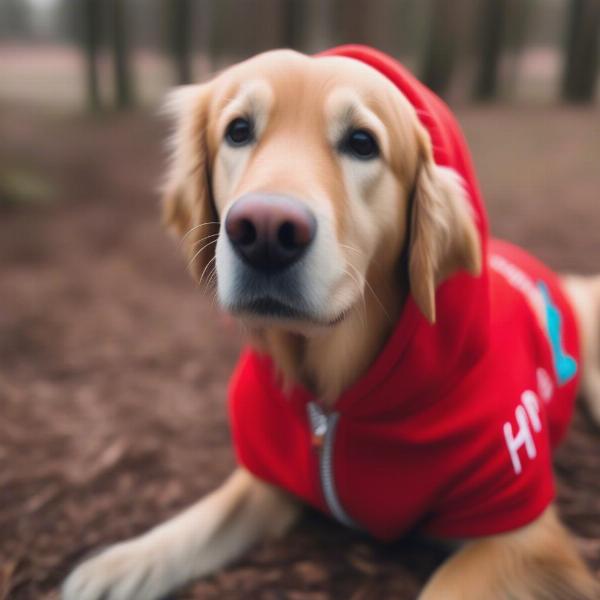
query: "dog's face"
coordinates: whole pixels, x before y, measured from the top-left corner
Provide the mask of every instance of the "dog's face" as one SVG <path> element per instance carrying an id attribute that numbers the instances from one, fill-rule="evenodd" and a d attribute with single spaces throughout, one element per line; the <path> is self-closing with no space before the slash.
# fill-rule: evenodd
<path id="1" fill-rule="evenodd" d="M 219 301 L 224 308 L 254 326 L 275 325 L 304 333 L 338 324 L 362 301 L 372 268 L 391 278 L 398 277 L 398 261 L 408 243 L 410 288 L 419 306 L 430 321 L 435 319 L 434 290 L 440 278 L 461 267 L 477 273 L 480 261 L 478 236 L 458 176 L 433 164 L 429 138 L 408 101 L 383 75 L 356 61 L 338 57 L 312 58 L 289 51 L 271 51 L 231 68 L 206 84 L 182 88 L 173 92 L 169 104 L 178 117 L 173 160 L 166 189 L 165 220 L 185 238 L 191 270 L 201 281 L 216 278 Z"/>

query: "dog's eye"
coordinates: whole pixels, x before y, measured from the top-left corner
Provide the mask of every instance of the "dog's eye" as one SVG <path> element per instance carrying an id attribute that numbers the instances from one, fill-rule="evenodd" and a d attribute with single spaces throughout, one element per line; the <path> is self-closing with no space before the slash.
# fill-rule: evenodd
<path id="1" fill-rule="evenodd" d="M 247 144 L 253 140 L 253 130 L 251 122 L 244 118 L 235 118 L 228 126 L 226 130 L 225 137 L 229 144 L 235 146 L 242 146 Z"/>
<path id="2" fill-rule="evenodd" d="M 372 134 L 365 130 L 357 129 L 349 132 L 342 146 L 342 150 L 358 158 L 365 160 L 371 159 L 377 157 L 379 154 L 379 149 L 376 141 Z"/>

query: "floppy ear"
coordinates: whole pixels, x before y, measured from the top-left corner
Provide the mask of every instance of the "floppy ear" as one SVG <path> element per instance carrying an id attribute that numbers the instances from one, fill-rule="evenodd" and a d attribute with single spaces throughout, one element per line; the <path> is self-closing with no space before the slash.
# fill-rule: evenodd
<path id="1" fill-rule="evenodd" d="M 188 267 L 195 279 L 202 278 L 214 256 L 214 249 L 219 229 L 218 217 L 215 210 L 210 187 L 209 161 L 206 136 L 207 113 L 210 94 L 209 84 L 184 86 L 176 89 L 169 94 L 164 106 L 164 112 L 175 118 L 175 130 L 171 140 L 172 150 L 171 159 L 163 192 L 163 222 L 182 239 L 189 262 Z"/>
<path id="2" fill-rule="evenodd" d="M 427 157 L 421 162 L 413 195 L 412 217 L 409 262 L 409 278 L 412 295 L 418 307 L 431 324 L 436 320 L 435 291 L 438 284 L 444 279 L 458 270 L 463 269 L 474 275 L 480 275 L 482 261 L 480 239 L 470 204 L 461 178 L 454 170 L 437 166 L 428 152 Z"/>

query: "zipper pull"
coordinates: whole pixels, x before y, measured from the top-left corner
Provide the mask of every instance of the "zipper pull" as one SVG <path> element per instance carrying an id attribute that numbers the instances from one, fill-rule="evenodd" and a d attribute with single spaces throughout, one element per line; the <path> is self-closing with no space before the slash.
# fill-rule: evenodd
<path id="1" fill-rule="evenodd" d="M 327 416 L 316 402 L 312 401 L 307 404 L 307 409 L 311 430 L 311 441 L 312 445 L 316 450 L 321 451 L 325 437 L 327 433 L 329 421 Z"/>

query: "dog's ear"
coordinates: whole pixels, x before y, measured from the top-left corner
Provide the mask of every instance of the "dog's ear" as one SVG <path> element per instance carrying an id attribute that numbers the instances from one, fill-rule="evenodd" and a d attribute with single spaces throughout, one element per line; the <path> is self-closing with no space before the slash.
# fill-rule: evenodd
<path id="1" fill-rule="evenodd" d="M 423 138 L 422 151 L 413 197 L 409 254 L 409 277 L 411 292 L 418 307 L 430 323 L 434 323 L 436 318 L 435 291 L 438 284 L 457 270 L 463 269 L 474 275 L 480 275 L 482 258 L 480 239 L 472 211 L 462 179 L 454 170 L 437 166 L 433 161 L 429 139 Z"/>
<path id="2" fill-rule="evenodd" d="M 219 226 L 212 196 L 210 183 L 209 162 L 206 133 L 210 95 L 210 84 L 182 86 L 169 93 L 164 106 L 164 113 L 175 119 L 175 128 L 171 141 L 171 158 L 163 191 L 163 222 L 182 239 L 189 263 L 188 267 L 195 279 L 201 279 L 213 257 Z"/>

